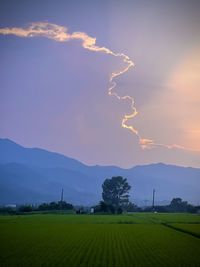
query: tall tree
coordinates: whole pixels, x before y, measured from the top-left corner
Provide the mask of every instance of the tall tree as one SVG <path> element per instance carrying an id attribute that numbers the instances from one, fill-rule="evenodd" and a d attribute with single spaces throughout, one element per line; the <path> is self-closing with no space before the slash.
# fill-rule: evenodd
<path id="1" fill-rule="evenodd" d="M 188 207 L 188 205 L 187 201 L 182 201 L 182 199 L 180 198 L 173 198 L 169 206 L 170 207 L 172 211 L 179 212 L 179 211 L 182 212 L 186 212 Z"/>
<path id="2" fill-rule="evenodd" d="M 102 197 L 104 201 L 107 205 L 111 205 L 116 209 L 122 208 L 126 206 L 129 202 L 129 194 L 128 194 L 131 187 L 128 183 L 126 178 L 120 177 L 122 176 L 116 176 L 118 177 L 113 177 L 110 179 L 106 179 L 102 185 L 103 192 L 102 193 Z"/>

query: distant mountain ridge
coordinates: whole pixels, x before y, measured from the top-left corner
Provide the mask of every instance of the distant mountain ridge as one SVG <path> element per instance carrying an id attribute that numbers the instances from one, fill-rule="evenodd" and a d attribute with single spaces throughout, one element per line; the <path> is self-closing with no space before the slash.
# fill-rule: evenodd
<path id="1" fill-rule="evenodd" d="M 39 148 L 25 148 L 8 139 L 0 139 L 0 204 L 17 203 L 39 203 L 45 201 L 59 200 L 60 196 L 61 188 L 64 188 L 64 194 L 66 201 L 76 204 L 90 205 L 98 202 L 101 198 L 102 184 L 105 178 L 121 175 L 127 178 L 132 187 L 131 194 L 131 198 L 136 202 L 141 205 L 147 200 L 151 201 L 152 189 L 156 188 L 156 198 L 157 202 L 165 200 L 169 200 L 173 197 L 178 196 L 193 203 L 200 201 L 200 168 L 182 167 L 160 163 L 134 167 L 129 169 L 124 169 L 114 166 L 87 166 L 79 161 L 54 152 L 50 152 Z"/>
<path id="2" fill-rule="evenodd" d="M 46 151 L 46 150 L 38 148 L 26 148 L 8 139 L 0 139 L 0 162 L 4 163 L 17 162 L 24 164 L 33 165 L 40 167 L 52 167 L 52 165 L 58 167 L 64 167 L 69 166 L 73 168 L 80 168 L 80 167 L 84 168 L 86 166 L 79 161 L 65 156 L 58 153 Z"/>

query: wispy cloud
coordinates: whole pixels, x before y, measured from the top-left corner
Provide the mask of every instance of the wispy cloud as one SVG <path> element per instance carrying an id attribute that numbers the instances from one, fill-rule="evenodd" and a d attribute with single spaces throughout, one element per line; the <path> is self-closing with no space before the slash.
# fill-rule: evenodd
<path id="1" fill-rule="evenodd" d="M 29 26 L 22 28 L 15 27 L 11 28 L 0 28 L 0 34 L 5 35 L 14 35 L 20 37 L 28 38 L 35 37 L 45 37 L 54 40 L 58 42 L 66 42 L 72 40 L 80 40 L 82 43 L 82 47 L 88 50 L 95 52 L 99 52 L 113 56 L 118 57 L 122 59 L 126 66 L 118 72 L 112 72 L 109 79 L 110 85 L 108 89 L 108 94 L 115 97 L 120 100 L 130 102 L 130 106 L 132 111 L 130 114 L 125 114 L 122 120 L 121 125 L 122 127 L 127 129 L 133 133 L 138 139 L 139 143 L 143 149 L 150 148 L 157 146 L 161 146 L 170 149 L 181 149 L 192 150 L 176 144 L 170 145 L 155 142 L 154 140 L 146 138 L 142 138 L 137 129 L 136 129 L 131 125 L 128 124 L 129 120 L 134 118 L 138 113 L 138 112 L 135 106 L 134 98 L 128 95 L 123 95 L 121 96 L 115 92 L 116 83 L 115 79 L 120 76 L 127 72 L 131 67 L 134 67 L 134 63 L 128 56 L 123 53 L 116 53 L 108 48 L 96 45 L 96 38 L 90 36 L 84 32 L 77 32 L 69 33 L 67 28 L 62 26 L 46 22 L 37 22 L 29 25 Z"/>

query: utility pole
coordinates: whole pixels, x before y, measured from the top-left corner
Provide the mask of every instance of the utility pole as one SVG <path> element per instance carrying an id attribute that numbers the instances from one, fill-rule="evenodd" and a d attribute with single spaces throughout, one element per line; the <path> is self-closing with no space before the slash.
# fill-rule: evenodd
<path id="1" fill-rule="evenodd" d="M 154 204 L 155 200 L 155 189 L 153 189 L 153 195 L 152 208 L 154 211 L 154 206 L 155 202 Z"/>
<path id="2" fill-rule="evenodd" d="M 63 202 L 63 189 L 62 187 L 61 198 L 61 202 Z"/>
<path id="3" fill-rule="evenodd" d="M 62 187 L 61 196 L 60 204 L 60 208 L 62 211 L 63 198 L 63 189 Z"/>

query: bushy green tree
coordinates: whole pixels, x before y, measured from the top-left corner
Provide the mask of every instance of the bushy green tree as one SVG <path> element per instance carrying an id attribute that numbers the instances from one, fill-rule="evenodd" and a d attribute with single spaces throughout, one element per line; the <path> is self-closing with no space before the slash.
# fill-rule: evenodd
<path id="1" fill-rule="evenodd" d="M 48 210 L 61 210 L 59 209 L 66 210 L 71 210 L 73 209 L 73 205 L 64 201 L 60 201 L 58 202 L 42 203 L 43 204 L 39 205 L 38 210 L 43 210 L 41 211 L 45 210 L 43 211 Z"/>
<path id="2" fill-rule="evenodd" d="M 110 205 L 111 204 L 107 204 L 103 201 L 100 201 L 99 204 L 94 207 L 94 212 L 97 213 L 115 213 L 115 209 L 114 206 Z"/>
<path id="3" fill-rule="evenodd" d="M 30 205 L 23 205 L 19 207 L 19 211 L 22 212 L 29 212 L 33 211 L 33 207 Z"/>
<path id="4" fill-rule="evenodd" d="M 130 202 L 129 202 L 126 208 L 127 213 L 128 212 L 132 212 L 139 211 L 139 209 L 134 203 Z"/>
<path id="5" fill-rule="evenodd" d="M 113 177 L 110 179 L 106 179 L 102 185 L 103 192 L 102 193 L 102 197 L 106 205 L 109 205 L 114 207 L 115 211 L 119 211 L 119 213 L 123 211 L 121 210 L 128 205 L 129 201 L 129 194 L 128 194 L 131 188 L 132 187 L 128 184 L 127 179 L 120 176 L 115 176 L 117 177 Z"/>
<path id="6" fill-rule="evenodd" d="M 186 212 L 188 208 L 188 204 L 189 205 L 187 201 L 184 201 L 180 198 L 173 198 L 169 206 L 171 210 L 171 211 L 178 212 Z"/>

